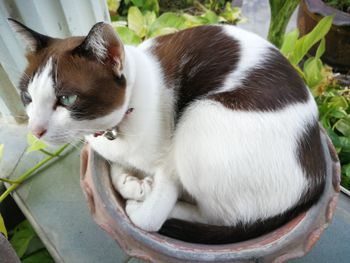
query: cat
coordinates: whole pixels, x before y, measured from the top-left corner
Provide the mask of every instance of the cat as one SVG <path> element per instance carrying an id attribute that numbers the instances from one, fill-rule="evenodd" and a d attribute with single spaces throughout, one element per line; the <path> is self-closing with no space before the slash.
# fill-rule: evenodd
<path id="1" fill-rule="evenodd" d="M 54 38 L 37 33 L 17 21 L 10 19 L 12 26 L 28 43 L 28 65 L 19 86 L 29 119 L 28 128 L 35 136 L 51 144 L 61 144 L 84 136 L 93 149 L 111 163 L 111 179 L 115 188 L 126 200 L 126 213 L 136 226 L 147 231 L 156 231 L 187 242 L 219 244 L 245 240 L 273 230 L 317 202 L 323 191 L 325 183 L 325 160 L 320 137 L 317 106 L 309 90 L 284 56 L 270 43 L 254 34 L 230 25 L 212 25 L 196 27 L 147 40 L 137 47 L 124 45 L 110 24 L 102 22 L 95 24 L 86 37 Z M 179 199 L 185 192 L 190 196 L 191 203 Z"/>

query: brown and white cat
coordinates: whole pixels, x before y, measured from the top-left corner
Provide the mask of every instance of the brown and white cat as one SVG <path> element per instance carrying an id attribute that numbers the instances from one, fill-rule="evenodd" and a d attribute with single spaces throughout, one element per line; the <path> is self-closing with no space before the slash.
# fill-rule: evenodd
<path id="1" fill-rule="evenodd" d="M 289 63 L 275 47 L 260 37 L 232 26 L 201 26 L 148 40 L 138 47 L 124 45 L 111 26 L 105 23 L 97 23 L 86 37 L 74 37 L 59 39 L 42 35 L 11 19 L 11 24 L 28 42 L 31 49 L 27 56 L 29 63 L 20 85 L 21 95 L 29 117 L 29 129 L 39 138 L 53 144 L 60 144 L 85 136 L 92 148 L 112 163 L 111 175 L 114 186 L 127 201 L 126 212 L 135 225 L 147 231 L 158 231 L 167 219 L 172 219 L 163 226 L 161 232 L 186 241 L 206 243 L 223 243 L 247 239 L 273 229 L 282 224 L 301 211 L 313 205 L 319 198 L 323 191 L 325 180 L 324 156 L 320 142 L 317 107 L 308 89 Z M 92 134 L 117 126 L 118 134 L 114 140 Z M 215 225 L 210 232 L 197 234 L 200 223 Z M 178 201 L 183 191 L 188 192 L 196 204 Z M 133 170 L 144 175 L 145 179 L 134 178 Z"/>

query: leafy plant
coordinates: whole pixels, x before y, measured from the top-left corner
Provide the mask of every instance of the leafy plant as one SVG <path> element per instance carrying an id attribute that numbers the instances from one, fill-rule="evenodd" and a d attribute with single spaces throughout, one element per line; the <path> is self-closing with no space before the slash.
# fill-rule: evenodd
<path id="1" fill-rule="evenodd" d="M 130 7 L 134 6 L 139 8 L 142 12 L 147 11 L 151 11 L 156 13 L 157 15 L 159 12 L 159 5 L 158 0 L 122 0 L 124 1 L 118 0 L 117 3 L 109 0 L 108 4 L 109 10 L 116 10 L 119 12 L 115 15 L 122 17 L 126 16 L 128 12 Z M 112 17 L 112 20 L 116 18 L 118 17 Z"/>
<path id="2" fill-rule="evenodd" d="M 7 239 L 8 237 L 7 230 L 2 216 L 1 215 L 0 213 L 0 234 L 3 234 Z"/>
<path id="3" fill-rule="evenodd" d="M 15 227 L 15 229 L 9 232 L 10 242 L 16 253 L 21 260 L 22 263 L 54 263 L 54 261 L 46 249 L 37 235 L 28 221 L 25 220 Z"/>
<path id="4" fill-rule="evenodd" d="M 148 3 L 148 2 L 144 0 L 142 1 L 128 1 L 120 2 L 129 5 L 126 20 L 123 16 L 113 17 L 113 24 L 125 44 L 136 45 L 140 44 L 144 40 L 148 38 L 171 33 L 188 28 L 201 25 L 221 23 L 235 23 L 241 19 L 240 8 L 232 8 L 231 4 L 227 3 L 222 7 L 220 15 L 207 8 L 196 0 L 195 5 L 200 14 L 194 15 L 183 11 L 177 12 L 166 12 L 158 16 L 159 6 L 153 1 Z M 147 5 L 141 5 L 146 2 L 149 4 Z"/>
<path id="5" fill-rule="evenodd" d="M 25 221 L 16 227 L 13 231 L 7 232 L 2 216 L 0 214 L 0 233 L 4 234 L 6 238 L 10 237 L 10 242 L 21 259 L 23 263 L 28 263 L 45 262 L 49 263 L 54 262 L 49 254 L 42 244 L 40 240 L 28 222 L 29 221 Z M 12 180 L 4 178 L 0 178 L 0 182 L 4 182 L 10 185 L 4 193 L 0 195 L 0 203 L 12 192 L 15 190 L 39 169 L 54 158 L 59 158 L 61 153 L 67 148 L 68 143 L 52 153 L 44 149 L 48 147 L 46 144 L 39 140 L 29 133 L 27 136 L 28 147 L 26 151 L 27 154 L 37 151 L 39 151 L 48 156 L 21 175 L 16 180 Z M 0 161 L 3 154 L 4 145 L 0 144 Z M 41 244 L 39 248 L 37 244 Z"/>
<path id="6" fill-rule="evenodd" d="M 206 0 L 208 1 L 204 1 L 206 2 L 204 3 L 207 8 L 214 11 L 218 11 L 217 12 L 225 6 L 226 2 L 230 2 L 231 1 L 221 0 Z"/>
<path id="7" fill-rule="evenodd" d="M 281 51 L 288 59 L 304 79 L 306 83 L 310 88 L 316 100 L 319 109 L 320 121 L 326 130 L 336 149 L 342 166 L 341 175 L 342 173 L 342 185 L 350 190 L 350 89 L 347 87 L 341 87 L 333 77 L 332 70 L 323 64 L 321 57 L 325 50 L 325 37 L 329 30 L 332 24 L 332 17 L 324 17 L 310 33 L 300 38 L 298 30 L 295 30 L 285 35 L 283 45 L 282 43 Z M 314 57 L 309 57 L 300 67 L 300 63 L 311 48 L 319 42 L 319 44 Z"/>
<path id="8" fill-rule="evenodd" d="M 350 87 L 343 87 L 333 80 L 320 95 L 316 96 L 316 101 L 319 107 L 320 119 L 323 126 L 332 140 L 338 154 L 342 166 L 341 171 L 341 184 L 345 187 L 350 190 Z"/>
<path id="9" fill-rule="evenodd" d="M 300 38 L 299 37 L 299 32 L 297 29 L 285 35 L 284 40 L 281 47 L 281 51 L 304 79 L 306 83 L 311 89 L 316 96 L 317 94 L 317 87 L 325 78 L 324 66 L 321 60 L 321 56 L 322 56 L 325 50 L 325 37 L 331 27 L 333 18 L 331 17 L 324 17 L 315 27 L 312 31 Z M 313 46 L 319 42 L 320 43 L 317 49 L 315 57 L 310 57 L 304 62 L 303 69 L 299 68 L 299 64 Z"/>
<path id="10" fill-rule="evenodd" d="M 277 0 L 269 0 L 271 16 L 268 35 L 268 40 L 272 43 L 279 48 L 282 46 L 283 38 L 289 21 L 291 16 L 301 0 L 287 0 L 283 1 Z"/>
<path id="11" fill-rule="evenodd" d="M 30 153 L 34 151 L 40 151 L 46 155 L 48 156 L 42 160 L 31 168 L 29 169 L 21 175 L 15 180 L 11 180 L 4 178 L 0 178 L 0 181 L 5 182 L 10 184 L 10 185 L 4 193 L 0 195 L 0 203 L 13 191 L 15 190 L 32 175 L 39 169 L 43 167 L 46 164 L 53 159 L 58 158 L 59 158 L 61 153 L 67 148 L 69 144 L 67 144 L 59 148 L 59 149 L 52 153 L 43 149 L 47 147 L 47 145 L 42 142 L 34 137 L 34 136 L 30 134 L 28 135 L 27 136 L 27 142 L 29 146 L 29 148 L 27 148 L 27 153 Z"/>

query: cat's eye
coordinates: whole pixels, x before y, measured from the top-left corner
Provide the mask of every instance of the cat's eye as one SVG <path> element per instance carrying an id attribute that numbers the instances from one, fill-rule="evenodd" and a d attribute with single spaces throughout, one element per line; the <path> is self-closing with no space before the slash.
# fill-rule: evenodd
<path id="1" fill-rule="evenodd" d="M 30 95 L 27 91 L 23 91 L 21 94 L 21 98 L 24 104 L 26 105 L 32 102 L 32 99 Z"/>
<path id="2" fill-rule="evenodd" d="M 58 99 L 61 105 L 62 104 L 64 106 L 70 106 L 74 104 L 77 98 L 77 95 L 65 96 L 64 94 L 63 96 L 59 96 Z"/>

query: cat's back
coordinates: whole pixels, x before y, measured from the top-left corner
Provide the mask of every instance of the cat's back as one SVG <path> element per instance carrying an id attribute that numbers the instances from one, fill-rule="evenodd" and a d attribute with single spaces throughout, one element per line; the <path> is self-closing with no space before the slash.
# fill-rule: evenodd
<path id="1" fill-rule="evenodd" d="M 195 198 L 202 211 L 211 223 L 228 225 L 265 219 L 274 221 L 275 217 L 288 211 L 282 221 L 288 219 L 292 212 L 303 210 L 317 201 L 324 188 L 324 161 L 319 132 L 317 106 L 306 86 L 289 62 L 276 48 L 258 36 L 232 26 L 202 26 L 153 39 L 140 46 L 148 51 L 158 63 L 167 89 L 173 90 L 174 111 L 176 126 L 174 141 L 174 153 L 177 172 L 183 185 Z M 216 202 L 220 196 L 221 203 Z"/>
<path id="2" fill-rule="evenodd" d="M 175 114 L 177 120 L 193 101 L 204 98 L 209 98 L 220 102 L 235 109 L 244 110 L 276 110 L 297 102 L 307 102 L 309 95 L 307 89 L 301 79 L 287 60 L 276 48 L 264 39 L 254 34 L 236 27 L 227 25 L 223 26 L 201 26 L 181 31 L 176 33 L 155 38 L 148 41 L 141 45 L 141 49 L 148 49 L 150 53 L 159 62 L 166 87 L 174 90 L 174 100 L 176 104 Z"/>

